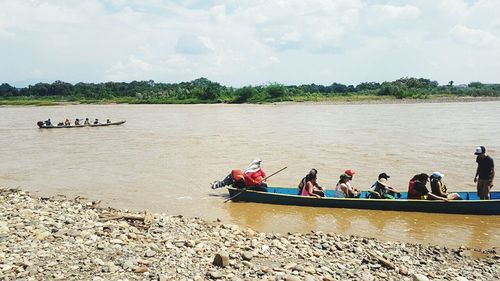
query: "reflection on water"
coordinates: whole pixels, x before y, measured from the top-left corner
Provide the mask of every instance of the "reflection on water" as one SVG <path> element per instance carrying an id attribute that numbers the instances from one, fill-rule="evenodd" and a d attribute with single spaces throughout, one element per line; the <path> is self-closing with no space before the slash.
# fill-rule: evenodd
<path id="1" fill-rule="evenodd" d="M 456 247 L 463 245 L 479 249 L 497 246 L 500 236 L 498 229 L 500 222 L 500 216 L 475 216 L 440 214 L 436 214 L 384 211 L 361 210 L 318 208 L 247 203 L 238 202 L 225 204 L 225 208 L 235 223 L 253 228 L 262 231 L 285 232 L 300 232 L 304 233 L 313 230 L 319 230 L 327 232 L 333 232 L 372 237 L 390 241 L 417 242 L 427 244 L 436 244 L 445 246 Z"/>
<path id="2" fill-rule="evenodd" d="M 40 107 L 0 107 L 0 185 L 21 188 L 44 195 L 63 194 L 97 199 L 116 207 L 201 217 L 208 219 L 218 218 L 263 230 L 281 232 L 319 230 L 374 236 L 384 239 L 480 247 L 499 246 L 499 219 L 494 217 L 475 217 L 331 209 L 317 209 L 246 204 L 223 203 L 225 190 L 211 191 L 209 183 L 222 178 L 235 168 L 244 168 L 256 157 L 263 159 L 263 167 L 269 174 L 285 166 L 289 168 L 269 179 L 272 186 L 296 186 L 301 178 L 313 167 L 318 169 L 319 184 L 332 189 L 344 169 L 355 169 L 353 184 L 362 189 L 368 189 L 381 171 L 389 173 L 391 184 L 405 191 L 409 179 L 417 173 L 439 171 L 445 174 L 445 181 L 450 191 L 476 190 L 473 181 L 476 166 L 473 148 L 481 144 L 486 146 L 490 155 L 498 161 L 500 148 L 500 102 L 422 104 L 371 104 L 339 105 L 317 104 L 221 105 L 95 105 Z M 69 118 L 128 120 L 124 125 L 111 127 L 45 130 L 37 129 L 36 122 L 50 117 L 55 122 Z"/>

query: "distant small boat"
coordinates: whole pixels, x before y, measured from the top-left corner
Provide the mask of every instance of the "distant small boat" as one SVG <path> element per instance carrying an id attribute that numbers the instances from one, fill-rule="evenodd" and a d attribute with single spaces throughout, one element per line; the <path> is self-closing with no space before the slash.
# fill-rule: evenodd
<path id="1" fill-rule="evenodd" d="M 40 129 L 48 129 L 67 128 L 72 128 L 91 127 L 97 127 L 104 126 L 119 125 L 123 124 L 127 121 L 124 120 L 122 121 L 107 123 L 98 124 L 80 125 L 73 125 L 67 126 L 63 125 L 59 126 L 50 125 L 52 126 L 47 126 L 41 121 L 40 120 L 37 124 Z"/>
<path id="2" fill-rule="evenodd" d="M 364 191 L 359 198 L 336 198 L 333 190 L 326 190 L 326 197 L 322 198 L 299 196 L 297 188 L 268 187 L 268 192 L 262 192 L 258 191 L 237 189 L 232 187 L 228 187 L 231 200 L 235 202 L 239 201 L 261 203 L 284 205 L 290 205 L 316 207 L 362 209 L 400 211 L 460 214 L 491 215 L 500 215 L 500 192 L 490 192 L 491 200 L 480 200 L 475 192 L 458 192 L 464 200 L 454 200 L 447 202 L 436 200 L 406 200 L 407 192 L 402 193 L 401 199 L 368 199 L 368 193 Z"/>

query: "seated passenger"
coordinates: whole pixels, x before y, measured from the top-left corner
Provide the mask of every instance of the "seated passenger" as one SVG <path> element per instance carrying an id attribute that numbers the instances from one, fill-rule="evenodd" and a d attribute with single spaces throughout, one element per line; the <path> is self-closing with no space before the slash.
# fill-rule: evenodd
<path id="1" fill-rule="evenodd" d="M 111 123 L 110 119 L 107 119 L 106 123 L 108 124 Z"/>
<path id="2" fill-rule="evenodd" d="M 245 188 L 251 190 L 263 191 L 267 192 L 267 185 L 268 184 L 264 183 L 265 179 L 265 173 L 260 166 L 262 161 L 259 159 L 255 159 L 257 160 L 252 161 L 250 165 L 244 172 L 240 170 L 232 170 L 230 174 L 221 181 L 214 181 L 211 185 L 212 189 L 221 188 L 225 186 L 231 185 L 236 188 Z"/>
<path id="3" fill-rule="evenodd" d="M 349 183 L 351 179 L 350 175 L 345 174 L 341 174 L 340 177 L 339 181 L 336 186 L 337 195 L 338 194 L 347 198 L 357 198 L 361 195 L 360 191 L 352 187 Z"/>
<path id="4" fill-rule="evenodd" d="M 317 170 L 313 168 L 310 171 L 301 181 L 298 186 L 299 188 L 299 195 L 304 196 L 325 197 L 325 195 L 324 188 L 318 185 L 317 180 Z"/>
<path id="5" fill-rule="evenodd" d="M 431 174 L 430 179 L 431 189 L 432 193 L 440 197 L 442 197 L 446 198 L 450 200 L 458 200 L 462 199 L 458 193 L 447 193 L 447 189 L 445 184 L 442 182 L 443 174 L 439 172 L 435 172 Z"/>
<path id="6" fill-rule="evenodd" d="M 80 125 L 80 122 L 78 118 L 76 119 L 75 120 L 75 126 Z"/>
<path id="7" fill-rule="evenodd" d="M 51 122 L 51 119 L 50 118 L 45 121 L 45 126 L 53 126 Z"/>
<path id="8" fill-rule="evenodd" d="M 93 124 L 95 125 L 99 124 L 99 122 L 97 118 L 96 118 Z"/>
<path id="9" fill-rule="evenodd" d="M 429 191 L 426 185 L 428 181 L 429 177 L 427 174 L 423 173 L 422 174 L 418 174 L 413 177 L 410 181 L 409 184 L 408 195 L 408 199 L 418 199 L 425 200 L 430 199 L 448 201 L 448 199 L 434 194 Z"/>
<path id="10" fill-rule="evenodd" d="M 64 126 L 64 122 L 60 122 L 56 125 L 59 126 Z"/>
<path id="11" fill-rule="evenodd" d="M 71 121 L 70 123 L 69 119 L 67 119 L 64 121 L 64 125 L 67 126 L 71 126 Z"/>
<path id="12" fill-rule="evenodd" d="M 86 118 L 84 122 L 84 125 L 90 125 L 90 122 L 88 118 Z"/>
<path id="13" fill-rule="evenodd" d="M 401 195 L 396 189 L 392 187 L 387 184 L 388 178 L 390 178 L 390 176 L 385 173 L 381 173 L 380 175 L 379 173 L 378 179 L 372 186 L 373 191 L 370 191 L 370 196 L 371 198 L 380 199 L 394 199 L 396 194 L 398 195 L 398 199 Z"/>

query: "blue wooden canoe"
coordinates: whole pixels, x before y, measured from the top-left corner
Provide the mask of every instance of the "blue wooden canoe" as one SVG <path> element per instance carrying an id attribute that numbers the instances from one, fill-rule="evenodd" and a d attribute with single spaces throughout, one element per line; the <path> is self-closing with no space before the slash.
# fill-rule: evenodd
<path id="1" fill-rule="evenodd" d="M 230 196 L 234 202 L 240 201 L 284 205 L 337 208 L 367 209 L 378 210 L 404 211 L 438 213 L 465 214 L 492 215 L 500 215 L 500 192 L 490 192 L 491 200 L 480 200 L 475 192 L 459 192 L 460 196 L 465 200 L 455 200 L 447 202 L 431 200 L 407 200 L 407 193 L 403 193 L 400 199 L 372 199 L 368 198 L 368 192 L 363 192 L 360 198 L 341 198 L 335 197 L 335 191 L 327 189 L 325 198 L 321 198 L 298 196 L 298 188 L 269 187 L 267 192 L 244 190 L 228 187 Z"/>

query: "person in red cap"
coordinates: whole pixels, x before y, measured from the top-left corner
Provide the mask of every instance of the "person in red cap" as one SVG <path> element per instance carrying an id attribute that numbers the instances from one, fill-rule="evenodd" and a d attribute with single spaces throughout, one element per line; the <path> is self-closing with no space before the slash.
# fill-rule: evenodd
<path id="1" fill-rule="evenodd" d="M 351 181 L 353 180 L 353 175 L 355 174 L 354 170 L 350 169 L 346 170 L 344 172 L 345 175 L 349 176 L 349 181 L 346 183 L 349 189 L 350 190 L 356 192 L 357 192 L 358 195 L 359 193 L 360 195 L 361 191 L 355 188 L 351 185 Z"/>

